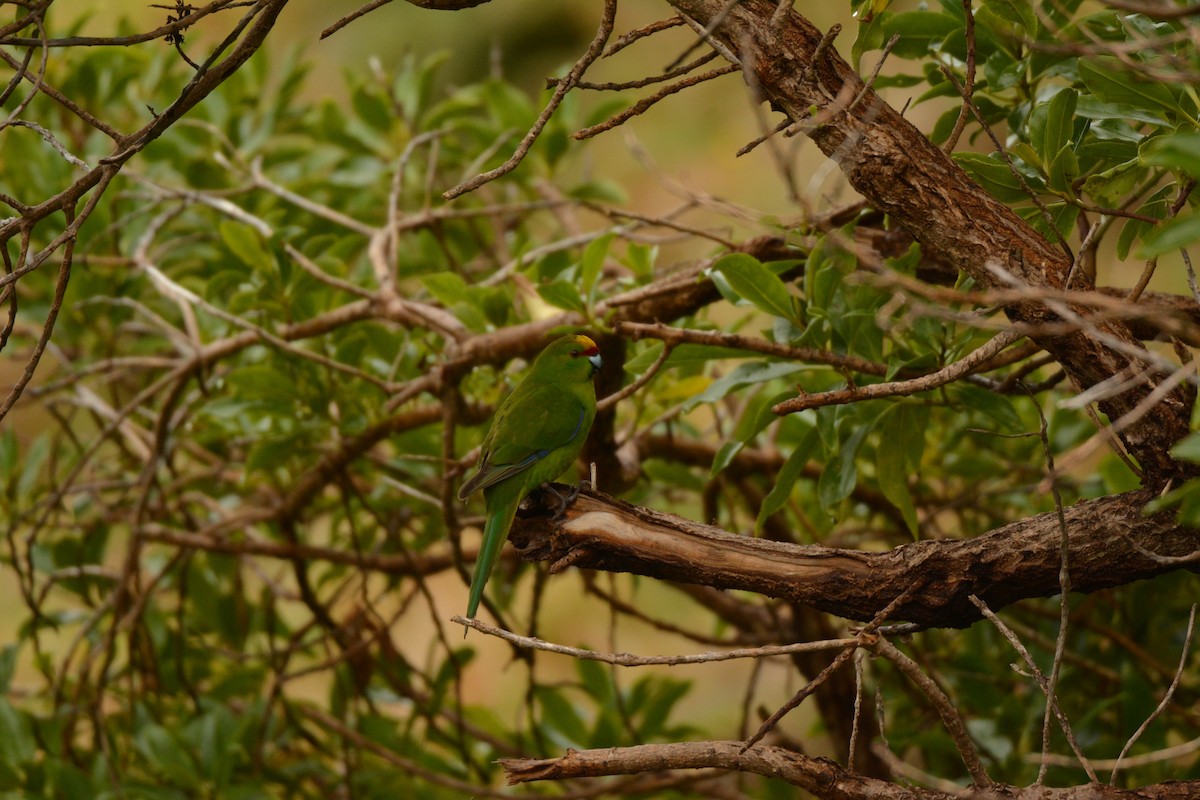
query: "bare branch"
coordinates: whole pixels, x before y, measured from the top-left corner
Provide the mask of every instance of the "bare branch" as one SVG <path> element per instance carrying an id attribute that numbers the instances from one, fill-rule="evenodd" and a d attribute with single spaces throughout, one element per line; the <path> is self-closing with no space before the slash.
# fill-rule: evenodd
<path id="1" fill-rule="evenodd" d="M 1057 697 L 1045 675 L 1016 635 L 999 618 L 992 609 L 978 597 L 971 595 L 969 599 L 980 611 L 1005 637 L 1020 655 L 1038 683 L 1047 701 L 1047 706 L 1053 713 L 1077 757 L 1079 763 L 1087 773 L 1093 783 L 1097 783 L 1098 779 L 1093 768 L 1079 746 L 1070 724 L 1058 701 Z"/>
<path id="2" fill-rule="evenodd" d="M 732 534 L 721 529 L 639 507 L 585 489 L 558 524 L 538 515 L 518 519 L 510 536 L 526 560 L 564 561 L 579 567 L 631 573 L 728 589 L 742 589 L 807 605 L 847 618 L 869 621 L 915 581 L 923 587 L 896 608 L 892 617 L 931 626 L 962 627 L 979 619 L 981 613 L 969 598 L 977 594 L 995 609 L 1029 597 L 1046 597 L 1058 594 L 1062 534 L 1057 513 L 1039 514 L 966 540 L 923 540 L 882 552 L 795 545 Z M 1131 541 L 1168 556 L 1186 555 L 1200 548 L 1200 536 L 1192 529 L 1176 525 L 1168 515 L 1147 516 L 1142 510 L 1154 495 L 1141 491 L 1078 503 L 1064 510 L 1075 591 L 1084 593 L 1185 567 L 1189 564 L 1162 563 L 1137 551 Z"/>
<path id="3" fill-rule="evenodd" d="M 827 800 L 960 800 L 964 794 L 914 788 L 856 774 L 827 759 L 804 756 L 781 747 L 756 747 L 743 752 L 738 741 L 707 741 L 690 743 L 654 744 L 592 750 L 571 750 L 564 756 L 546 759 L 499 759 L 510 784 L 542 780 L 563 780 L 614 775 L 625 775 L 668 770 L 727 769 L 779 778 Z M 1001 785 L 971 788 L 965 796 L 973 800 L 1186 800 L 1200 789 L 1200 781 L 1179 781 L 1128 790 L 1102 785 L 1090 785 L 1066 788 L 1034 787 L 1023 789 Z"/>
<path id="4" fill-rule="evenodd" d="M 869 645 L 871 650 L 887 659 L 920 688 L 940 716 L 976 786 L 986 787 L 994 785 L 983 766 L 977 749 L 967 730 L 965 723 L 955 706 L 936 682 L 930 677 L 911 659 L 898 650 L 885 637 L 877 637 Z"/>
<path id="5" fill-rule="evenodd" d="M 576 85 L 591 64 L 601 55 L 613 29 L 617 5 L 615 0 L 605 0 L 605 7 L 602 19 L 596 35 L 582 57 L 578 60 L 559 85 L 548 103 L 511 157 L 501 165 L 455 186 L 443 193 L 443 197 L 448 200 L 454 199 L 512 171 L 524 158 L 570 89 Z"/>
<path id="6" fill-rule="evenodd" d="M 830 391 L 817 394 L 804 394 L 776 405 L 772 410 L 778 414 L 795 413 L 806 409 L 878 398 L 909 395 L 939 387 L 960 379 L 988 362 L 1006 348 L 1023 337 L 1010 330 L 997 335 L 962 359 L 926 376 L 903 381 L 881 383 Z"/>
<path id="7" fill-rule="evenodd" d="M 1183 645 L 1178 666 L 1172 680 L 1159 704 L 1143 722 L 1125 744 L 1119 754 L 1113 767 L 1109 780 L 1109 785 L 1115 785 L 1117 776 L 1122 766 L 1122 762 L 1134 744 L 1171 702 L 1177 689 L 1191 654 L 1191 645 L 1195 627 L 1197 607 L 1195 603 L 1191 607 Z"/>
<path id="8" fill-rule="evenodd" d="M 519 647 L 532 649 L 625 667 L 636 667 L 656 665 L 678 666 L 748 658 L 764 658 L 806 652 L 818 652 L 856 647 L 860 639 L 852 638 L 784 645 L 766 645 L 750 648 L 741 648 L 695 654 L 640 656 L 629 653 L 608 653 L 551 643 L 538 638 L 516 634 L 474 619 L 470 619 L 455 615 L 451 621 L 492 636 L 498 637 Z"/>

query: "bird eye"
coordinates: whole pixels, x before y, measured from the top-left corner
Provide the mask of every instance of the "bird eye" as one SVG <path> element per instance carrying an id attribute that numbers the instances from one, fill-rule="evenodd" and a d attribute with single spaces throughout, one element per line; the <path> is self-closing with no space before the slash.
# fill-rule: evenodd
<path id="1" fill-rule="evenodd" d="M 578 357 L 580 355 L 580 351 L 576 349 L 571 351 L 570 354 L 571 357 L 574 358 Z"/>

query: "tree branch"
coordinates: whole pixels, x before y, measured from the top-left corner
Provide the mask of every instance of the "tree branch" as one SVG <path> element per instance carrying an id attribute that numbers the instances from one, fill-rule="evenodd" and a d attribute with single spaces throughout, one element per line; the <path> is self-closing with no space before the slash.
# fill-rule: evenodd
<path id="1" fill-rule="evenodd" d="M 827 759 L 808 757 L 780 747 L 757 746 L 743 752 L 738 741 L 707 741 L 568 751 L 564 756 L 547 759 L 508 758 L 499 760 L 510 785 L 540 780 L 557 780 L 642 773 L 665 770 L 718 768 L 746 772 L 784 780 L 826 800 L 957 800 L 961 794 L 904 786 L 856 774 Z M 1200 792 L 1200 781 L 1163 782 L 1130 791 L 1096 783 L 1067 788 L 1029 787 L 1024 789 L 1002 785 L 972 788 L 968 796 L 973 800 L 1186 800 Z"/>
<path id="2" fill-rule="evenodd" d="M 771 0 L 747 0 L 733 5 L 722 0 L 670 0 L 675 8 L 710 31 L 713 40 L 751 67 L 760 94 L 776 108 L 798 122 L 819 115 L 829 117 L 806 132 L 821 150 L 836 161 L 853 187 L 873 205 L 909 231 L 926 252 L 968 273 L 983 287 L 1014 285 L 1065 290 L 1072 262 L 1008 208 L 980 188 L 947 155 L 865 85 L 853 68 L 831 47 L 817 58 L 823 35 L 808 20 L 793 12 L 770 24 L 779 4 Z M 1056 357 L 1075 384 L 1084 390 L 1116 374 L 1146 372 L 1148 366 L 1138 353 L 1143 350 L 1124 324 L 1109 320 L 1067 334 L 1034 336 L 1037 343 Z M 1124 430 L 1120 437 L 1145 470 L 1148 485 L 1159 486 L 1185 469 L 1170 458 L 1170 447 L 1189 433 L 1190 406 L 1183 390 L 1169 393 L 1153 415 Z M 1064 318 L 1064 314 L 1086 318 L 1086 311 L 1041 301 L 1033 292 L 1029 299 L 1006 310 L 1013 320 L 1037 327 Z M 1100 401 L 1099 407 L 1112 419 L 1124 416 L 1153 390 L 1161 378 L 1155 376 L 1146 383 Z M 847 94 L 862 100 L 843 108 L 837 98 Z M 1090 283 L 1077 277 L 1073 288 L 1091 289 Z M 802 79 L 810 65 L 814 74 L 813 80 Z"/>
<path id="3" fill-rule="evenodd" d="M 880 552 L 797 545 L 749 537 L 633 505 L 586 489 L 556 524 L 538 501 L 514 523 L 511 538 L 525 559 L 550 561 L 552 571 L 568 566 L 629 573 L 726 589 L 741 589 L 810 606 L 844 618 L 867 621 L 913 583 L 924 582 L 923 587 L 897 606 L 892 618 L 934 627 L 966 627 L 981 617 L 969 596 L 978 595 L 994 610 L 1026 598 L 1057 595 L 1062 536 L 1057 512 L 1044 513 L 999 528 L 972 539 L 923 540 Z M 1180 569 L 1200 569 L 1195 561 L 1164 561 L 1142 553 L 1143 548 L 1157 555 L 1180 556 L 1200 550 L 1200 531 L 1174 524 L 1170 514 L 1146 515 L 1142 511 L 1153 495 L 1145 490 L 1078 503 L 1064 510 L 1074 589 L 1083 594 Z"/>

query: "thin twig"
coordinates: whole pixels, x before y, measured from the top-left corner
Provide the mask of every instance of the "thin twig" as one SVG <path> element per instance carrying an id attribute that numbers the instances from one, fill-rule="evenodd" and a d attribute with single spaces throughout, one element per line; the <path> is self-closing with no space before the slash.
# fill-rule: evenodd
<path id="1" fill-rule="evenodd" d="M 345 15 L 338 20 L 321 31 L 319 39 L 325 39 L 338 31 L 353 21 L 378 8 L 393 1 L 391 0 L 372 0 L 350 13 Z"/>
<path id="2" fill-rule="evenodd" d="M 1199 364 L 1193 361 L 1178 368 L 1154 388 L 1131 410 L 1094 434 L 1062 459 L 1061 471 L 1067 472 L 1086 460 L 1106 443 L 1110 442 L 1110 437 L 1127 429 L 1145 417 L 1177 387 L 1197 375 Z"/>
<path id="3" fill-rule="evenodd" d="M 671 71 L 634 80 L 619 82 L 610 82 L 598 83 L 581 81 L 576 84 L 576 88 L 583 90 L 606 91 L 622 91 L 641 88 L 670 80 L 683 76 L 702 65 L 718 57 L 718 53 L 712 51 L 697 58 Z M 565 79 L 559 78 L 546 78 L 546 88 L 552 88 L 560 84 Z"/>
<path id="4" fill-rule="evenodd" d="M 961 716 L 949 698 L 937 683 L 921 669 L 917 663 L 897 649 L 885 637 L 879 637 L 867 646 L 876 654 L 884 657 L 920 688 L 940 716 L 976 786 L 986 787 L 994 784 L 983 765 L 978 751 Z"/>
<path id="5" fill-rule="evenodd" d="M 1139 727 L 1125 744 L 1117 758 L 1110 775 L 1109 784 L 1114 785 L 1123 760 L 1130 749 L 1150 725 L 1165 709 L 1169 705 L 1180 682 L 1188 661 L 1195 625 L 1197 605 L 1193 604 L 1190 609 L 1189 618 L 1178 666 L 1171 683 L 1158 706 Z"/>
<path id="6" fill-rule="evenodd" d="M 858 357 L 813 348 L 797 347 L 748 336 L 720 331 L 710 331 L 669 327 L 661 323 L 646 323 L 618 321 L 614 324 L 614 331 L 635 341 L 644 338 L 656 339 L 675 346 L 688 343 L 708 345 L 746 351 L 779 358 L 826 365 L 865 374 L 881 376 L 887 374 L 887 365 Z"/>
<path id="7" fill-rule="evenodd" d="M 661 31 L 684 25 L 684 21 L 679 15 L 656 21 L 630 31 L 617 38 L 613 43 L 608 46 L 603 54 L 605 58 L 610 57 L 637 41 Z"/>
<path id="8" fill-rule="evenodd" d="M 12 120 L 12 125 L 29 128 L 34 131 L 69 163 L 78 168 L 86 171 L 90 169 L 89 165 L 81 159 L 69 152 L 63 144 L 48 130 L 36 123 L 20 119 Z"/>
<path id="9" fill-rule="evenodd" d="M 1052 698 L 1056 695 L 1070 623 L 1069 602 L 1071 587 L 1069 568 L 1069 533 L 1062 498 L 1057 479 L 1058 475 L 1048 435 L 1048 423 L 1039 404 L 1033 403 L 1039 415 L 1039 434 L 1043 449 L 1046 467 L 1046 477 L 1054 502 L 1060 533 L 1059 606 L 1060 612 L 1059 625 L 1055 643 L 1051 672 L 1047 684 L 1047 691 Z M 1049 755 L 1052 713 L 1051 704 L 1047 703 L 1043 718 L 1042 737 L 1042 751 L 1044 755 Z M 1043 759 L 1035 784 L 1041 785 L 1045 779 L 1048 763 Z"/>
<path id="10" fill-rule="evenodd" d="M 937 371 L 924 376 L 907 380 L 870 384 L 859 387 L 852 386 L 847 388 L 812 394 L 805 393 L 775 405 L 773 411 L 777 414 L 787 414 L 824 406 L 842 404 L 886 397 L 909 395 L 939 387 L 964 377 L 980 366 L 987 363 L 1004 349 L 1020 339 L 1021 335 L 1014 331 L 1003 331 L 965 357 Z"/>
<path id="11" fill-rule="evenodd" d="M 706 72 L 688 77 L 662 88 L 657 92 L 640 100 L 632 106 L 616 114 L 603 122 L 574 132 L 572 138 L 581 140 L 593 137 L 603 132 L 619 126 L 633 117 L 641 114 L 666 97 L 703 82 L 738 71 L 740 67 L 736 65 L 726 65 Z"/>
<path id="12" fill-rule="evenodd" d="M 654 363 L 632 383 L 617 392 L 602 399 L 597 403 L 597 411 L 602 412 L 612 408 L 618 403 L 634 394 L 650 382 L 660 370 L 670 355 L 672 347 L 665 343 L 662 351 Z"/>
<path id="13" fill-rule="evenodd" d="M 1078 762 L 1083 768 L 1093 783 L 1099 783 L 1097 775 L 1081 749 L 1065 714 L 1062 710 L 1055 695 L 1051 691 L 1046 677 L 1015 633 L 978 597 L 973 594 L 968 598 L 980 611 L 1000 632 L 1020 655 L 1041 688 L 1048 704 L 1052 709 L 1068 742 L 1076 756 Z"/>
<path id="14" fill-rule="evenodd" d="M 921 580 L 911 584 L 883 607 L 865 627 L 861 628 L 853 641 L 842 650 L 834 660 L 767 719 L 761 725 L 755 733 L 743 743 L 742 752 L 747 751 L 766 736 L 778 723 L 781 719 L 797 707 L 850 659 L 859 647 L 871 647 L 871 643 L 880 636 L 877 631 L 899 605 L 925 584 Z"/>
<path id="15" fill-rule="evenodd" d="M 839 23 L 835 23 L 823 34 L 814 51 L 812 56 L 808 61 L 801 75 L 800 81 L 807 83 L 814 79 L 818 66 L 823 59 L 836 38 L 840 33 L 843 26 Z"/>
<path id="16" fill-rule="evenodd" d="M 1016 167 L 1011 155 L 957 79 L 944 65 L 941 72 L 955 88 L 969 108 L 1007 166 L 1011 174 L 1015 177 L 1025 193 L 1039 210 L 1051 234 L 1057 241 L 1069 261 L 1074 262 L 1075 256 L 1066 240 L 1056 226 L 1053 217 L 1043 201 L 1027 182 L 1023 174 Z"/>
<path id="17" fill-rule="evenodd" d="M 852 652 L 859 642 L 858 638 L 839 639 L 783 645 L 767 645 L 751 648 L 743 648 L 686 655 L 671 655 L 641 656 L 629 653 L 608 653 L 552 643 L 539 638 L 520 635 L 478 620 L 456 615 L 450 618 L 452 622 L 504 640 L 520 647 L 625 667 L 637 667 L 655 665 L 671 665 L 697 664 L 748 658 L 763 658 L 805 652 L 817 652 L 847 648 Z"/>
<path id="18" fill-rule="evenodd" d="M 526 134 L 511 157 L 498 167 L 482 173 L 447 190 L 442 196 L 447 200 L 452 200 L 512 171 L 521 163 L 570 89 L 576 85 L 591 64 L 601 55 L 614 27 L 617 4 L 616 0 L 606 0 L 601 22 L 595 36 L 583 55 L 574 65 L 559 85 L 534 124 Z"/>
<path id="19" fill-rule="evenodd" d="M 953 151 L 971 113 L 971 100 L 974 91 L 976 67 L 976 49 L 975 24 L 972 0 L 962 0 L 965 14 L 965 38 L 967 53 L 965 82 L 962 92 L 963 97 L 962 104 L 952 132 L 943 146 L 943 150 L 948 153 Z"/>

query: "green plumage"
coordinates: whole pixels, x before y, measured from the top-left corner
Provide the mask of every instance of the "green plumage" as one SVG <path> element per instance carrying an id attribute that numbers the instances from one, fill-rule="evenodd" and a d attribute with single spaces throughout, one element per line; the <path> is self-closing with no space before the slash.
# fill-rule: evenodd
<path id="1" fill-rule="evenodd" d="M 483 488 L 487 515 L 482 544 L 471 582 L 467 618 L 474 618 L 487 581 L 510 530 L 518 505 L 532 490 L 560 476 L 577 460 L 595 417 L 596 401 L 592 377 L 602 364 L 597 345 L 582 334 L 563 337 L 547 346 L 533 363 L 522 380 L 498 408 L 483 442 L 478 471 L 460 487 L 459 498 L 465 500 L 471 493 Z"/>

